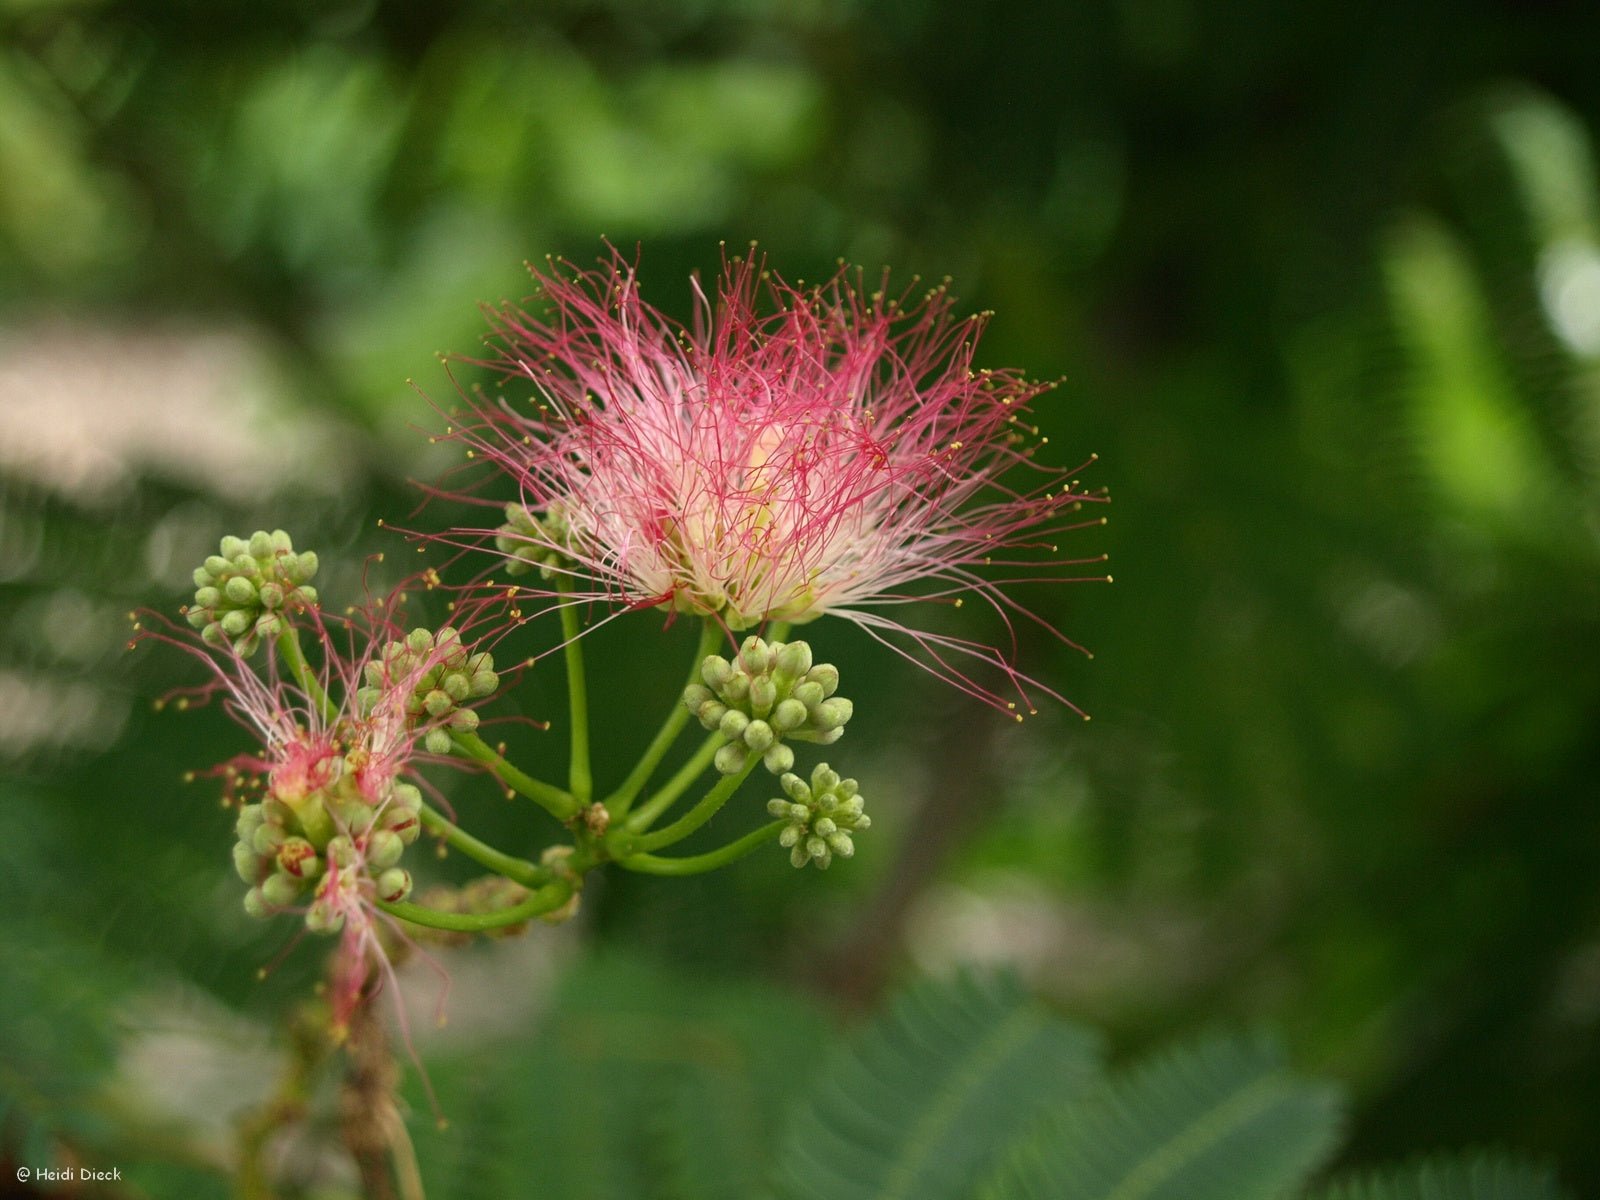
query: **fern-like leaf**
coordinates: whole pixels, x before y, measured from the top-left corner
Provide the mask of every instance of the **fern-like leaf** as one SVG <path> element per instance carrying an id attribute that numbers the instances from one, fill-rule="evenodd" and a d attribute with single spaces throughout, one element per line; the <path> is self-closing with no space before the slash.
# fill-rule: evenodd
<path id="1" fill-rule="evenodd" d="M 1099 1078 L 1099 1048 L 1096 1036 L 1049 1014 L 1028 1000 L 1013 979 L 964 977 L 951 982 L 927 982 L 914 986 L 836 1053 L 790 1126 L 780 1149 L 776 1176 L 779 1192 L 789 1200 L 937 1200 L 967 1196 L 999 1150 L 1047 1108 L 1082 1094 Z"/>
<path id="2" fill-rule="evenodd" d="M 1473 1159 L 1436 1159 L 1377 1173 L 1368 1173 L 1336 1181 L 1314 1193 L 1311 1200 L 1563 1200 L 1564 1195 L 1550 1169 L 1511 1159 L 1487 1156 Z"/>
<path id="3" fill-rule="evenodd" d="M 1214 1037 L 1162 1055 L 1115 1078 L 1094 1093 L 1048 1116 L 1035 1135 L 1013 1152 L 983 1194 L 986 1200 L 1265 1200 L 1291 1195 L 1332 1150 L 1340 1125 L 1340 1102 L 1332 1088 L 1298 1079 L 1285 1071 L 1278 1050 L 1267 1041 Z"/>

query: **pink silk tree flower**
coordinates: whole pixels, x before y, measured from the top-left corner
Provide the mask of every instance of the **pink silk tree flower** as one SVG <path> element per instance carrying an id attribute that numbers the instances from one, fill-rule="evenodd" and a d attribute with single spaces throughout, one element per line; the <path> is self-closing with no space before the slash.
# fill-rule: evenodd
<path id="1" fill-rule="evenodd" d="M 985 317 L 957 318 L 943 286 L 916 297 L 865 290 L 859 273 L 842 270 L 822 286 L 791 287 L 751 256 L 726 263 L 714 301 L 696 285 L 693 327 L 678 324 L 641 300 L 634 268 L 616 257 L 587 272 L 556 265 L 534 275 L 545 303 L 542 314 L 507 305 L 489 313 L 494 354 L 483 364 L 529 388 L 522 398 L 467 396 L 471 415 L 450 434 L 513 480 L 519 493 L 495 539 L 515 570 L 535 567 L 569 603 L 592 601 L 715 617 L 731 632 L 772 622 L 803 623 L 829 613 L 845 618 L 961 689 L 1008 710 L 1017 705 L 975 678 L 972 667 L 992 667 L 1026 703 L 1029 680 L 1000 648 L 911 624 L 895 615 L 911 602 L 983 599 L 1010 624 L 1017 615 L 1049 627 L 1004 590 L 1013 583 L 1065 581 L 1061 568 L 1104 559 L 1053 560 L 1059 533 L 1104 521 L 1082 519 L 1082 504 L 1105 500 L 1036 461 L 1037 430 L 1027 423 L 1027 404 L 1053 385 L 1030 382 L 1018 372 L 974 369 L 974 351 Z"/>

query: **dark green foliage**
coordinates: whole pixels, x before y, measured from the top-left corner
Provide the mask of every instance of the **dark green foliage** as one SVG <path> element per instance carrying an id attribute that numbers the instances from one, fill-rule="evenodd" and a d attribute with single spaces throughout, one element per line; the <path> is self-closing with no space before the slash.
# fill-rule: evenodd
<path id="1" fill-rule="evenodd" d="M 509 1195 L 556 1200 L 617 1197 L 671 1200 L 748 1196 L 765 1171 L 786 1096 L 804 1081 L 825 1041 L 825 1024 L 814 1008 L 782 992 L 732 983 L 707 987 L 624 960 L 602 958 L 570 973 L 532 1043 L 491 1044 L 467 1056 L 428 1064 L 449 1128 L 419 1131 L 417 1138 L 433 1200 Z M 428 1111 L 419 1090 L 415 1093 L 419 1114 Z"/>
<path id="2" fill-rule="evenodd" d="M 1550 1170 L 1499 1156 L 1462 1160 L 1433 1160 L 1334 1182 L 1312 1194 L 1311 1200 L 1561 1200 L 1564 1195 Z"/>
<path id="3" fill-rule="evenodd" d="M 790 1126 L 778 1152 L 777 1178 L 780 1194 L 791 1200 L 935 1200 L 968 1196 L 998 1150 L 1045 1110 L 1082 1094 L 1100 1074 L 1098 1037 L 1043 1011 L 1013 980 L 967 976 L 947 984 L 925 982 L 895 999 L 885 1013 L 836 1051 Z"/>
<path id="4" fill-rule="evenodd" d="M 1003 1169 L 984 1193 L 986 1200 L 1265 1200 L 1292 1194 L 1332 1152 L 1339 1131 L 1341 1106 L 1337 1090 L 1289 1075 L 1279 1051 L 1267 1041 L 1213 1038 L 1164 1053 L 1116 1076 L 1080 1100 L 1053 1112 L 1030 1138 L 1010 1154 Z"/>
<path id="5" fill-rule="evenodd" d="M 1215 1024 L 1280 1027 L 1294 1061 L 1324 1063 L 1351 1087 L 1350 1158 L 1382 1161 L 1435 1145 L 1507 1144 L 1556 1158 L 1585 1194 L 1600 1194 L 1600 804 L 1600 575 L 1595 348 L 1584 339 L 1586 256 L 1599 241 L 1600 5 L 1408 4 L 850 0 L 567 0 L 558 6 L 27 0 L 0 20 L 0 407 L 45 399 L 37 421 L 4 425 L 0 481 L 0 899 L 0 1057 L 6 1148 L 114 1133 L 97 1104 L 132 1001 L 176 986 L 267 1023 L 314 982 L 324 946 L 307 942 L 261 983 L 287 932 L 240 916 L 214 785 L 179 780 L 246 746 L 217 712 L 152 714 L 150 699 L 197 676 L 176 654 L 122 651 L 124 611 L 149 603 L 174 616 L 195 557 L 226 530 L 282 526 L 321 551 L 335 603 L 358 601 L 366 555 L 398 545 L 373 524 L 413 513 L 405 477 L 435 478 L 442 465 L 407 427 L 436 420 L 405 380 L 447 405 L 453 391 L 433 354 L 477 345 L 476 302 L 523 295 L 522 258 L 596 256 L 602 231 L 639 260 L 650 297 L 687 316 L 689 271 L 714 272 L 719 242 L 759 237 L 779 269 L 811 279 L 844 257 L 953 281 L 967 306 L 997 309 L 982 362 L 1067 379 L 1038 409 L 1052 463 L 1101 454 L 1084 482 L 1112 487 L 1111 525 L 1062 549 L 1111 556 L 1114 588 L 1040 587 L 1025 601 L 1098 654 L 1089 664 L 1020 621 L 1018 662 L 1094 714 L 1087 727 L 1053 709 L 988 739 L 972 736 L 986 719 L 828 621 L 806 631 L 859 682 L 851 764 L 885 815 L 848 872 L 810 880 L 760 857 L 704 880 L 597 880 L 586 899 L 595 943 L 762 978 L 803 975 L 857 1000 L 904 965 L 905 926 L 931 885 L 1031 897 L 1048 945 L 989 931 L 969 952 L 1025 958 L 1053 1000 L 1135 1047 Z M 759 1168 L 749 1153 L 698 1154 L 699 1137 L 748 1140 L 750 1109 L 721 1074 L 662 1076 L 649 1096 L 577 1100 L 588 1112 L 649 1110 L 649 1161 L 600 1157 L 594 1176 L 622 1189 L 649 1177 L 678 1196 L 746 1194 Z M 588 639 L 595 697 L 671 696 L 683 672 L 655 614 L 633 614 Z M 194 409 L 244 423 L 247 397 L 262 399 L 264 427 L 316 428 L 299 462 L 221 472 Z M 453 1137 L 481 1116 L 497 1133 L 446 1149 L 516 1196 L 492 1155 L 539 1156 L 494 1118 L 492 1098 L 442 1065 L 441 1083 L 466 1095 Z M 476 833 L 521 850 L 536 843 L 524 810 L 443 775 Z M 545 661 L 498 713 L 559 721 L 563 683 Z M 929 793 L 961 800 L 948 846 L 929 857 L 917 820 Z M 517 723 L 500 727 L 535 772 L 558 773 L 560 739 Z M 543 617 L 509 642 L 509 660 L 547 647 Z M 784 1063 L 798 1082 L 830 1053 L 816 1045 Z M 614 731 L 627 750 L 647 739 L 654 712 Z M 960 959 L 955 932 L 938 929 L 918 947 Z M 508 1080 L 519 1042 L 477 1073 Z M 51 697 L 19 716 L 13 697 L 48 683 Z M 697 850 L 751 815 L 729 808 Z M 817 1125 L 844 1146 L 869 1128 Z M 461 511 L 439 506 L 414 523 L 446 525 Z"/>

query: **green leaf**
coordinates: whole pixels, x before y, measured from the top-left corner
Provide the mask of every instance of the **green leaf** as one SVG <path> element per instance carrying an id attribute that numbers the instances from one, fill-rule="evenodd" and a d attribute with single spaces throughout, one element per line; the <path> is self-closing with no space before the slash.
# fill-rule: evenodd
<path id="1" fill-rule="evenodd" d="M 1333 1088 L 1296 1078 L 1285 1071 L 1277 1048 L 1265 1040 L 1213 1037 L 1158 1056 L 1118 1076 L 1093 1093 L 1051 1114 L 1033 1137 L 1018 1147 L 983 1194 L 989 1200 L 1264 1200 L 1284 1196 L 1301 1186 L 1333 1148 L 1340 1126 L 1340 1103 Z"/>
<path id="2" fill-rule="evenodd" d="M 1312 1200 L 1562 1200 L 1564 1194 L 1550 1169 L 1510 1159 L 1488 1156 L 1471 1159 L 1436 1159 L 1385 1171 L 1343 1178 L 1314 1193 Z"/>
<path id="3" fill-rule="evenodd" d="M 1052 1016 L 1028 999 L 1013 979 L 966 977 L 947 982 L 926 982 L 913 987 L 837 1052 L 789 1127 L 779 1155 L 777 1181 L 780 1193 L 791 1200 L 934 1200 L 966 1196 L 1005 1143 L 1048 1107 L 1081 1095 L 1099 1076 L 1099 1043 L 1095 1035 Z"/>
<path id="4" fill-rule="evenodd" d="M 414 1137 L 431 1200 L 511 1195 L 536 1200 L 705 1200 L 749 1196 L 769 1159 L 781 1106 L 792 1089 L 803 1083 L 805 1065 L 827 1030 L 815 1009 L 793 996 L 750 984 L 725 983 L 712 987 L 616 955 L 581 964 L 568 975 L 533 1044 L 501 1040 L 428 1065 L 448 1129 L 416 1128 Z"/>

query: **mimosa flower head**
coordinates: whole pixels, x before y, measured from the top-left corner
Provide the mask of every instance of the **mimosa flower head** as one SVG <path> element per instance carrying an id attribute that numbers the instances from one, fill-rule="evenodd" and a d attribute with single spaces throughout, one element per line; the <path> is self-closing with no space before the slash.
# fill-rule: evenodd
<path id="1" fill-rule="evenodd" d="M 534 276 L 546 305 L 542 314 L 509 305 L 492 311 L 491 366 L 508 377 L 503 399 L 468 398 L 472 416 L 451 434 L 514 480 L 518 495 L 494 537 L 515 570 L 540 569 L 536 592 L 566 581 L 568 597 L 713 616 L 732 631 L 835 614 L 914 657 L 936 674 L 998 706 L 1015 706 L 970 671 L 976 663 L 995 668 L 1025 700 L 1027 680 L 1001 649 L 910 624 L 889 614 L 910 602 L 979 596 L 1007 620 L 1033 615 L 1004 589 L 1010 583 L 1062 579 L 1061 568 L 1103 559 L 1060 560 L 1055 537 L 1085 524 L 1083 503 L 1102 500 L 1036 460 L 1042 440 L 1027 419 L 1027 404 L 1049 388 L 1010 370 L 977 370 L 973 356 L 985 317 L 958 318 L 945 288 L 898 294 L 844 269 L 820 286 L 790 286 L 752 255 L 727 262 L 713 299 L 695 284 L 695 317 L 684 327 L 642 301 L 634 268 L 615 256 L 588 272 L 554 264 Z"/>

